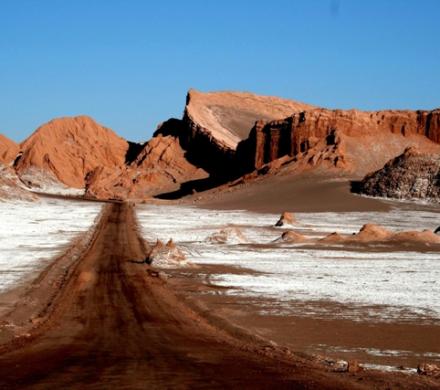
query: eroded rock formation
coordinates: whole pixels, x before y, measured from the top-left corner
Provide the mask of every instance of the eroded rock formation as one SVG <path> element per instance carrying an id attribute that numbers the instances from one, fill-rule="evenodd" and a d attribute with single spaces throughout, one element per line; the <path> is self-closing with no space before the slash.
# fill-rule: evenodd
<path id="1" fill-rule="evenodd" d="M 293 225 L 296 221 L 296 220 L 293 214 L 289 212 L 283 212 L 278 220 L 275 225 L 277 227 L 279 227 L 287 225 Z"/>
<path id="2" fill-rule="evenodd" d="M 158 135 L 145 144 L 142 150 L 131 164 L 116 168 L 108 168 L 100 166 L 91 171 L 86 177 L 86 195 L 101 199 L 123 199 L 130 198 L 142 199 L 165 192 L 177 190 L 183 182 L 205 178 L 208 174 L 203 170 L 189 163 L 185 156 L 185 152 L 180 146 L 179 141 L 176 137 Z"/>
<path id="3" fill-rule="evenodd" d="M 236 150 L 238 143 L 247 138 L 252 127 L 257 120 L 272 120 L 285 117 L 294 113 L 314 107 L 306 104 L 269 96 L 259 96 L 251 93 L 233 92 L 220 92 L 204 93 L 191 89 L 188 93 L 184 114 L 182 120 L 172 119 L 163 123 L 154 134 L 171 135 L 178 137 L 181 145 L 187 151 L 186 156 L 190 162 L 206 170 L 217 183 L 236 177 L 239 172 L 238 166 L 241 162 L 236 159 Z"/>
<path id="4" fill-rule="evenodd" d="M 261 168 L 266 164 L 286 155 L 300 159 L 313 166 L 322 162 L 354 172 L 365 172 L 380 167 L 390 158 L 400 153 L 408 146 L 417 145 L 422 148 L 434 149 L 434 143 L 440 143 L 440 110 L 429 111 L 384 111 L 370 112 L 317 109 L 311 109 L 290 116 L 284 119 L 269 122 L 257 121 L 250 133 L 249 138 L 239 143 L 237 150 L 237 158 L 244 173 Z"/>
<path id="5" fill-rule="evenodd" d="M 81 188 L 85 187 L 85 175 L 97 167 L 114 169 L 124 165 L 126 157 L 129 151 L 129 143 L 117 135 L 111 130 L 99 125 L 92 118 L 85 116 L 54 119 L 39 128 L 20 145 L 21 153 L 15 164 L 15 169 L 20 176 L 26 173 L 31 168 L 51 173 L 61 182 L 70 187 Z"/>
<path id="6" fill-rule="evenodd" d="M 360 182 L 353 186 L 353 191 L 367 195 L 403 199 L 428 199 L 440 201 L 440 153 L 433 154 L 421 152 L 415 148 L 408 148 L 402 154 L 391 160 L 381 169 L 368 175 Z"/>
<path id="7" fill-rule="evenodd" d="M 144 145 L 128 142 L 86 116 L 56 119 L 42 126 L 20 145 L 20 151 L 13 143 L 0 139 L 0 159 L 15 160 L 14 167 L 19 176 L 29 185 L 43 188 L 46 182 L 58 181 L 69 187 L 85 189 L 88 196 L 104 199 L 113 198 L 121 199 L 132 198 L 140 199 L 161 194 L 164 198 L 175 198 L 214 187 L 253 172 L 249 177 L 264 173 L 275 173 L 284 168 L 298 171 L 311 168 L 322 168 L 328 174 L 332 168 L 335 174 L 341 173 L 359 176 L 382 167 L 385 162 L 399 154 L 408 146 L 416 145 L 424 152 L 440 152 L 440 110 L 429 111 L 385 111 L 371 112 L 328 110 L 288 100 L 246 93 L 228 92 L 202 93 L 191 89 L 188 94 L 183 118 L 169 120 L 160 125 L 151 140 Z"/>
<path id="8" fill-rule="evenodd" d="M 7 200 L 17 200 L 32 201 L 37 200 L 37 196 L 27 190 L 21 182 L 13 169 L 0 163 L 0 201 Z"/>

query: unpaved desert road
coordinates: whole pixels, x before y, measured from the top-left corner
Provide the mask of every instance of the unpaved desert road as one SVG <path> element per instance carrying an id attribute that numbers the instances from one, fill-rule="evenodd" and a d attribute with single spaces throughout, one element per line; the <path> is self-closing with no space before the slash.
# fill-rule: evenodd
<path id="1" fill-rule="evenodd" d="M 301 365 L 298 361 L 287 362 L 274 357 L 256 353 L 258 345 L 245 347 L 233 333 L 198 314 L 176 296 L 168 283 L 149 274 L 147 265 L 133 262 L 145 255 L 144 244 L 138 235 L 133 208 L 127 204 L 106 205 L 92 245 L 77 262 L 69 278 L 60 289 L 53 303 L 54 307 L 38 334 L 27 342 L 0 355 L 0 387 L 5 389 L 22 388 L 45 389 L 90 389 L 221 388 L 291 388 L 295 389 L 352 388 L 370 388 L 371 383 L 352 376 L 330 373 Z M 382 379 L 374 382 L 383 384 Z"/>

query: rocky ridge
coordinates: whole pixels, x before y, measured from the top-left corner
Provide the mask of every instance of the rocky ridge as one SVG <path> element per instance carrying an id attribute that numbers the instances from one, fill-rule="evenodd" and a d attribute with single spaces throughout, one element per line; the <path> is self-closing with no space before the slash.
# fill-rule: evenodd
<path id="1" fill-rule="evenodd" d="M 119 167 L 115 169 L 99 166 L 86 175 L 86 196 L 102 199 L 144 199 L 165 192 L 176 191 L 182 183 L 191 180 L 202 179 L 206 177 L 207 173 L 188 162 L 185 156 L 185 151 L 180 147 L 179 140 L 175 137 L 158 135 L 146 143 L 134 161 L 128 165 Z"/>
<path id="2" fill-rule="evenodd" d="M 20 177 L 31 168 L 37 169 L 51 174 L 67 186 L 75 188 L 84 188 L 86 174 L 98 166 L 110 168 L 116 168 L 124 164 L 129 148 L 128 142 L 116 135 L 113 131 L 98 124 L 92 118 L 85 116 L 54 119 L 38 128 L 35 132 L 20 145 L 20 155 L 16 161 L 15 168 Z"/>
<path id="3" fill-rule="evenodd" d="M 318 109 L 313 109 L 294 114 L 284 119 L 269 122 L 257 121 L 250 133 L 249 137 L 238 145 L 237 156 L 244 173 L 260 169 L 265 165 L 284 156 L 288 156 L 314 167 L 322 163 L 327 167 L 339 168 L 355 174 L 365 173 L 382 166 L 389 159 L 400 153 L 408 146 L 416 145 L 426 150 L 440 150 L 437 146 L 440 141 L 440 110 L 428 111 L 384 111 L 370 112 Z"/>
<path id="4" fill-rule="evenodd" d="M 190 89 L 182 119 L 170 119 L 159 126 L 152 139 L 144 144 L 138 144 L 127 141 L 88 117 L 58 118 L 42 126 L 19 146 L 11 144 L 0 149 L 1 156 L 7 156 L 2 150 L 10 150 L 6 159 L 15 160 L 14 167 L 20 178 L 30 187 L 46 188 L 48 183 L 58 182 L 65 186 L 85 190 L 87 196 L 102 199 L 144 199 L 152 196 L 169 194 L 175 198 L 214 187 L 243 177 L 252 180 L 252 175 L 264 173 L 275 174 L 280 171 L 299 172 L 308 169 L 324 170 L 327 175 L 348 175 L 358 177 L 382 167 L 385 162 L 399 154 L 408 146 L 416 146 L 424 152 L 436 153 L 440 151 L 440 110 L 426 111 L 390 111 L 363 112 L 355 110 L 328 110 L 279 98 L 234 92 L 221 92 L 205 93 Z"/>

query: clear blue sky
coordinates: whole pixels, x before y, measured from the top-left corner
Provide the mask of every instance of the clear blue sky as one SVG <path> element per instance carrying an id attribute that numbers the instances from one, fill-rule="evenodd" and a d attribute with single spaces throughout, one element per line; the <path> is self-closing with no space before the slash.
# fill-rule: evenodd
<path id="1" fill-rule="evenodd" d="M 440 106 L 440 1 L 370 0 L 266 0 L 179 1 L 93 0 L 0 0 L 0 132 L 18 141 L 22 140 L 41 124 L 54 117 L 81 114 L 88 114 L 128 139 L 139 141 L 148 139 L 158 123 L 172 116 L 180 117 L 184 107 L 186 91 L 191 87 L 202 90 L 243 90 L 295 99 L 327 107 L 372 109 L 389 108 L 432 108 Z"/>

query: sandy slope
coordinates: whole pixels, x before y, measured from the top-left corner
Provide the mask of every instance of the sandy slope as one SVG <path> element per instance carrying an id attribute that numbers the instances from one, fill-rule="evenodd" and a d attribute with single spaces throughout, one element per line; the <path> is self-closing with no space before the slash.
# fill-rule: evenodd
<path id="1" fill-rule="evenodd" d="M 172 291 L 168 283 L 152 275 L 147 266 L 131 261 L 143 257 L 146 249 L 137 234 L 135 218 L 131 207 L 126 204 L 113 204 L 106 207 L 91 242 L 81 256 L 66 269 L 66 263 L 59 272 L 66 274 L 63 281 L 54 285 L 43 277 L 47 275 L 53 280 L 57 262 L 23 298 L 37 302 L 52 297 L 45 308 L 32 322 L 33 326 L 27 333 L 0 347 L 0 388 L 194 388 L 306 388 L 310 389 L 335 388 L 387 388 L 399 386 L 403 388 L 435 388 L 439 383 L 426 378 L 366 373 L 357 375 L 329 373 L 317 368 L 307 361 L 276 347 L 266 345 L 261 341 L 190 307 Z M 2 320 L 14 318 L 14 310 Z M 40 289 L 47 290 L 46 294 L 37 294 Z M 21 306 L 18 301 L 15 311 L 19 311 Z"/>

